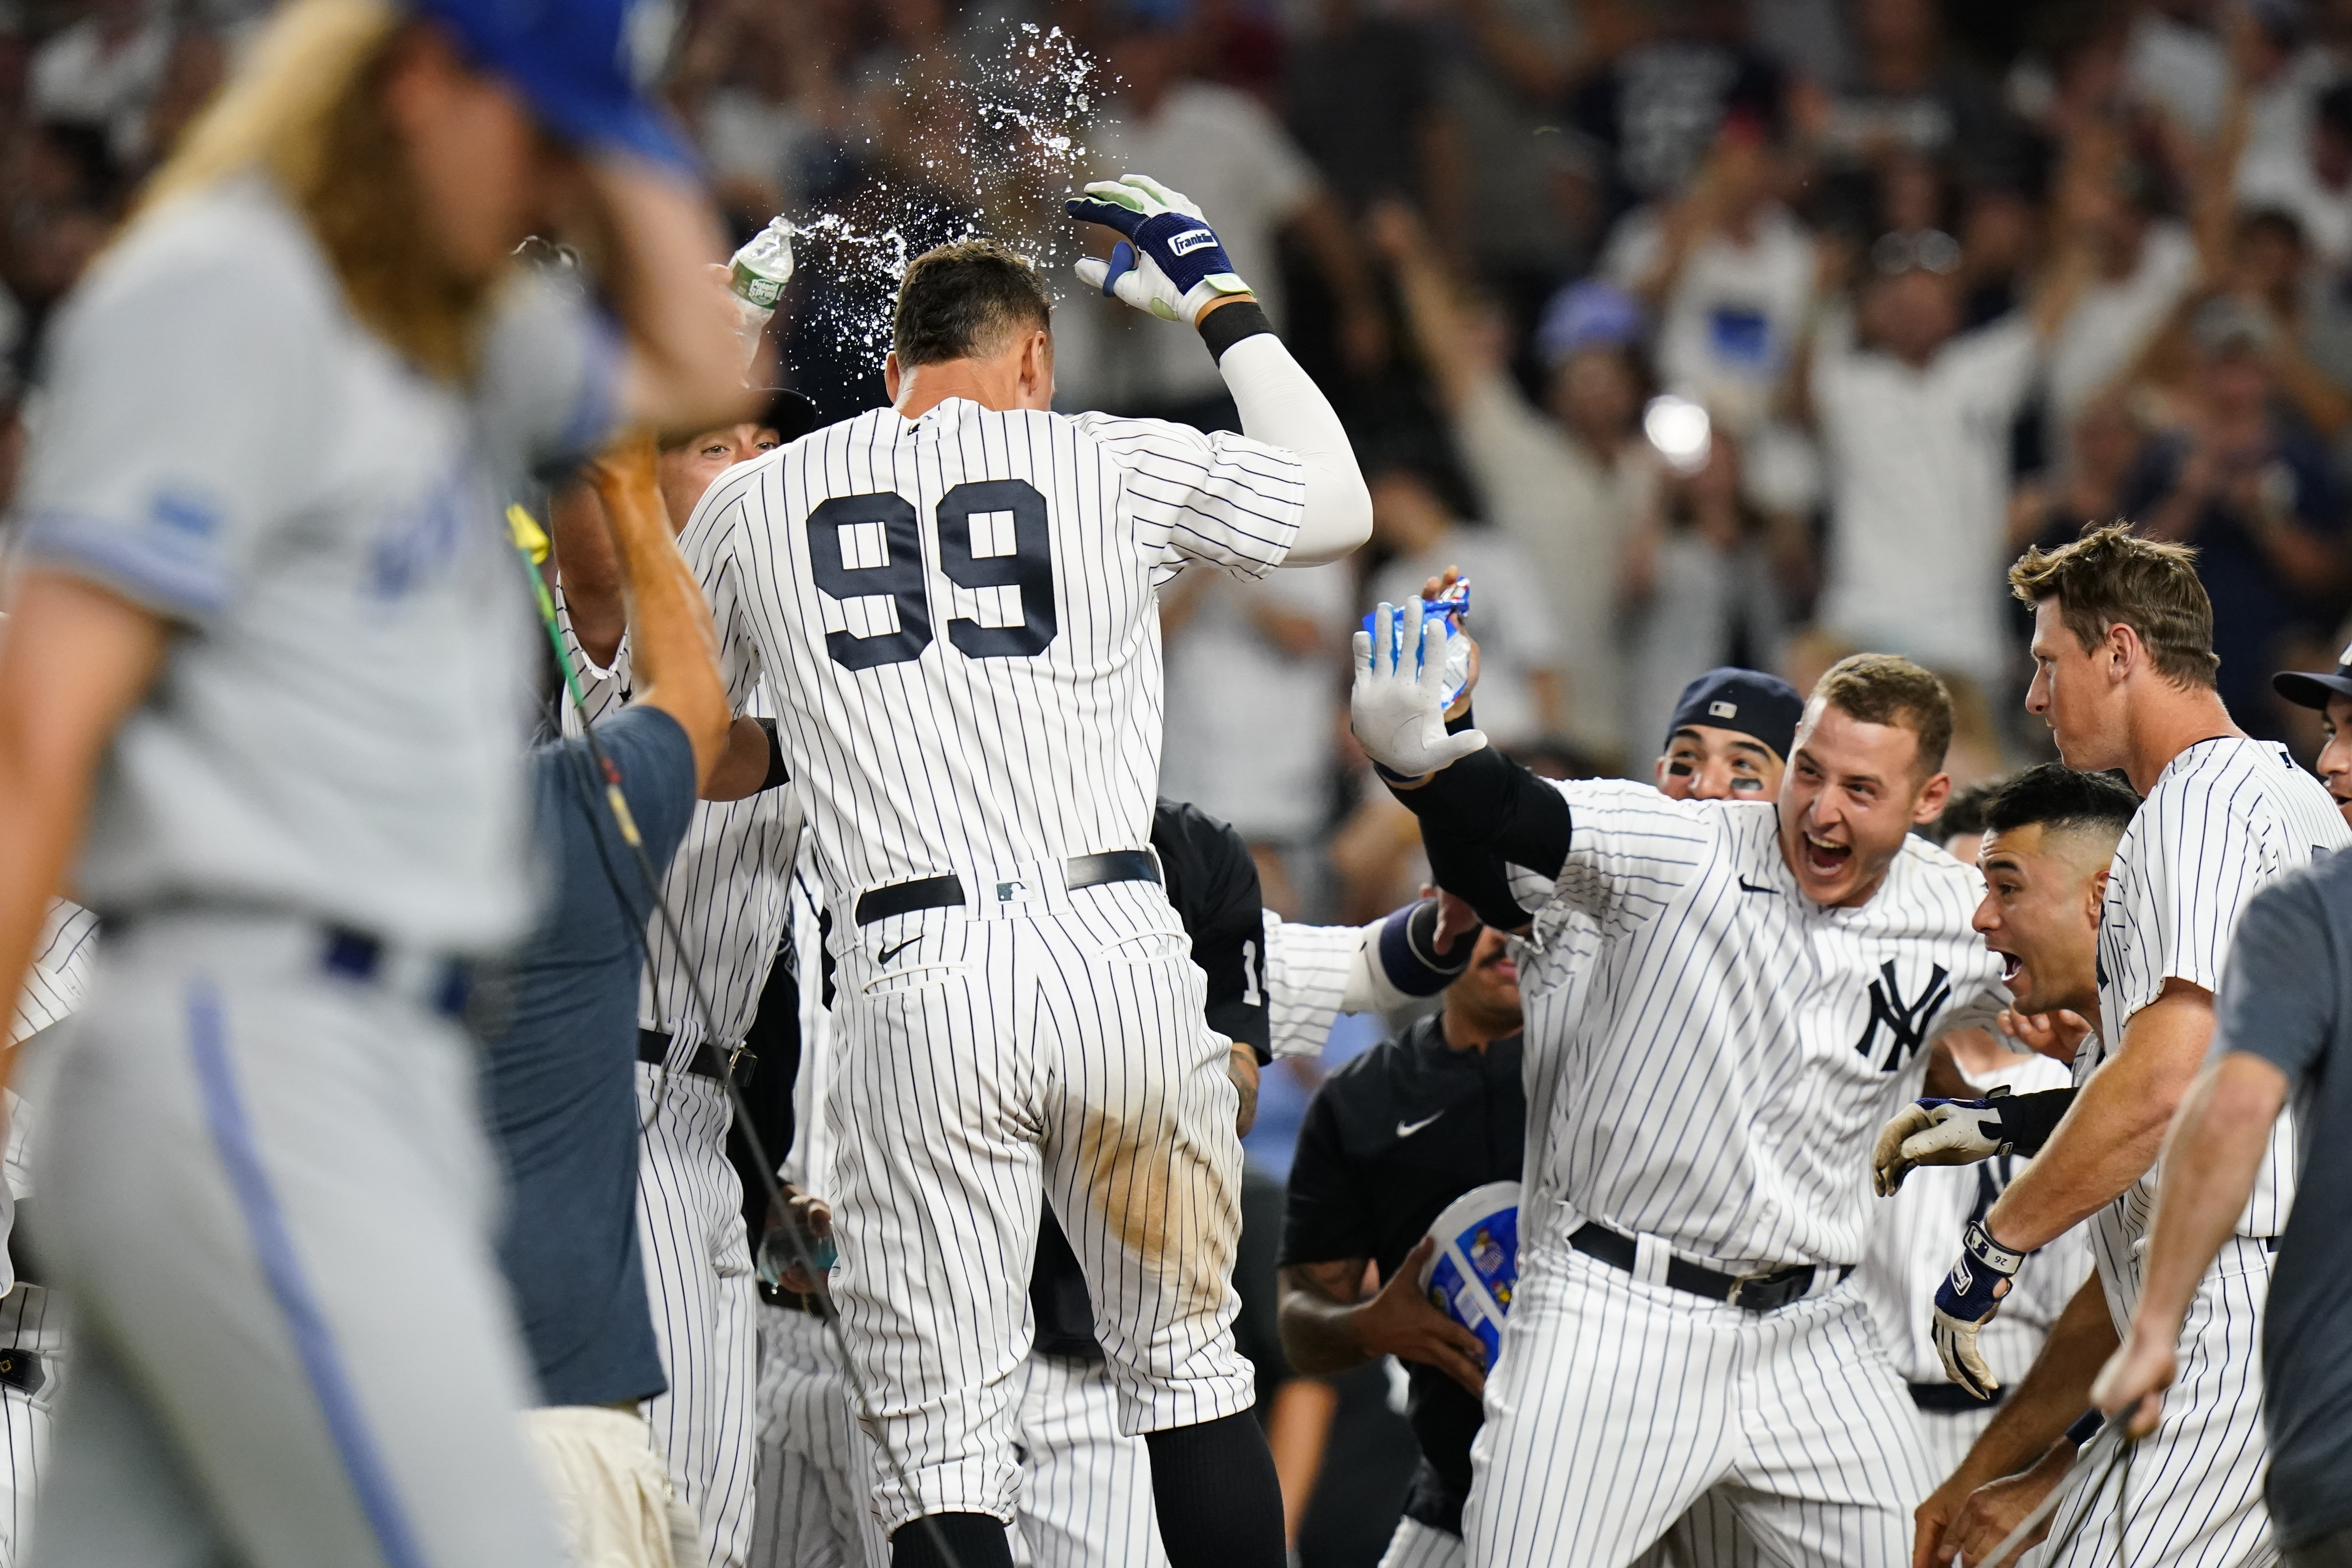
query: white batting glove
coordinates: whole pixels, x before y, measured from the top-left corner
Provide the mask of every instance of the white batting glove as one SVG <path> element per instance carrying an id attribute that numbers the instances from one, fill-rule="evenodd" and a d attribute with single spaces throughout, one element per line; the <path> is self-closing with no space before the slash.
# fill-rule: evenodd
<path id="1" fill-rule="evenodd" d="M 1382 602 L 1375 612 L 1373 632 L 1354 633 L 1355 674 L 1350 698 L 1351 728 L 1369 757 L 1393 774 L 1412 779 L 1429 775 L 1486 746 L 1486 737 L 1475 728 L 1451 735 L 1444 729 L 1446 638 L 1442 618 L 1423 616 L 1423 601 L 1410 598 L 1402 608 Z"/>
<path id="2" fill-rule="evenodd" d="M 1877 1138 L 1873 1155 L 1874 1187 L 1878 1197 L 1888 1197 L 1898 1191 L 1907 1172 L 1919 1166 L 1953 1166 L 1975 1163 L 2006 1152 L 2012 1146 L 1997 1099 L 1979 1101 L 1924 1099 L 1906 1106 L 1885 1125 Z"/>
<path id="3" fill-rule="evenodd" d="M 1196 203 L 1147 176 L 1128 173 L 1118 181 L 1093 182 L 1066 205 L 1073 218 L 1106 225 L 1123 235 L 1108 260 L 1087 258 L 1075 263 L 1076 274 L 1087 286 L 1168 320 L 1192 324 L 1208 306 L 1225 297 L 1250 292 L 1247 285 L 1234 273 L 1224 249 Z"/>

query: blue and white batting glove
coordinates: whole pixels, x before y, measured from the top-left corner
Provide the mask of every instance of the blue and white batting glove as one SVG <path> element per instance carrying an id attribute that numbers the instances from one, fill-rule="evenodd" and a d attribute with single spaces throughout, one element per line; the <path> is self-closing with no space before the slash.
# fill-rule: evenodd
<path id="1" fill-rule="evenodd" d="M 1963 1238 L 1963 1253 L 1936 1293 L 1931 1333 L 1948 1378 L 1969 1390 L 1977 1398 L 1989 1401 L 2000 1386 L 1978 1349 L 1978 1333 L 1991 1320 L 2026 1254 L 2005 1248 L 1993 1239 L 1981 1220 L 1970 1220 Z"/>
<path id="2" fill-rule="evenodd" d="M 1067 211 L 1075 219 L 1105 225 L 1126 237 L 1115 246 L 1109 261 L 1088 257 L 1076 263 L 1076 273 L 1086 285 L 1165 319 L 1195 325 L 1202 311 L 1223 298 L 1249 292 L 1249 287 L 1236 276 L 1219 239 L 1194 202 L 1146 176 L 1127 173 L 1116 182 L 1096 182 L 1086 186 L 1084 196 L 1068 201 Z"/>
<path id="3" fill-rule="evenodd" d="M 1924 1098 L 1906 1106 L 1884 1126 L 1875 1143 L 1873 1158 L 1874 1187 L 1880 1197 L 1895 1195 L 1910 1170 L 1921 1165 L 1949 1166 L 1970 1164 L 2008 1152 L 2014 1146 L 2014 1137 L 2004 1125 L 2004 1101 L 2010 1093 L 2004 1085 L 1982 1100 Z"/>
<path id="4" fill-rule="evenodd" d="M 1446 731 L 1446 629 L 1442 616 L 1424 616 L 1423 601 L 1412 597 L 1401 607 L 1383 602 L 1375 611 L 1373 631 L 1354 633 L 1355 674 L 1350 697 L 1351 727 L 1369 757 L 1396 778 L 1417 778 L 1434 772 L 1487 745 L 1484 733 L 1473 728 L 1451 734 Z"/>

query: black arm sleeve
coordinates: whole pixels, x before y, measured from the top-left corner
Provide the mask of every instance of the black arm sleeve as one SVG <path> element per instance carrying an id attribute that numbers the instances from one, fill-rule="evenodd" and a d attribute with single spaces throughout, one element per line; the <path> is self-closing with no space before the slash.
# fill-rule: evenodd
<path id="1" fill-rule="evenodd" d="M 1570 844 L 1571 819 L 1566 800 L 1548 781 L 1489 747 L 1453 763 L 1416 789 L 1391 789 L 1393 795 L 1420 819 L 1426 845 L 1434 829 L 1458 867 L 1462 849 L 1483 851 L 1500 861 L 1525 866 L 1548 877 L 1558 876 Z M 1505 923 L 1507 929 L 1525 923 L 1524 913 Z M 1433 868 L 1438 863 L 1439 851 L 1432 846 Z M 1448 889 L 1475 903 L 1462 889 Z"/>
<path id="2" fill-rule="evenodd" d="M 2002 1127 L 2016 1154 L 2031 1155 L 2039 1154 L 2075 1098 L 2077 1089 L 2072 1087 L 2001 1098 Z"/>
<path id="3" fill-rule="evenodd" d="M 1207 977 L 1205 1018 L 1209 1027 L 1251 1050 L 1262 1066 L 1271 1061 L 1269 1013 L 1264 982 L 1265 930 L 1262 898 L 1255 863 L 1242 838 L 1232 827 L 1188 804 L 1162 800 L 1155 811 L 1152 841 L 1167 877 L 1166 892 L 1192 941 L 1192 957 Z"/>
<path id="4" fill-rule="evenodd" d="M 1467 903 L 1484 924 L 1507 933 L 1528 925 L 1528 916 L 1512 894 L 1505 864 L 1498 856 L 1424 819 L 1421 824 L 1423 842 L 1434 884 Z"/>

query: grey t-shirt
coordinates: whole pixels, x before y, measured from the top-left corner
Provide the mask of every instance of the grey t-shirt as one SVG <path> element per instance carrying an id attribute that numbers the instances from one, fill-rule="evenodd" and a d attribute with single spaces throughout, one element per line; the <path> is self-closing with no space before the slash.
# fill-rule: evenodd
<path id="1" fill-rule="evenodd" d="M 2295 1546 L 2352 1524 L 2352 1361 L 2343 1352 L 2352 1342 L 2352 852 L 2338 852 L 2289 873 L 2248 902 L 2220 989 L 2212 1054 L 2241 1051 L 2273 1062 L 2289 1077 L 2304 1163 L 2273 1278 L 2263 1329 L 2265 1417 L 2271 1444 L 2268 1501 L 2282 1544 Z"/>
<path id="2" fill-rule="evenodd" d="M 610 423 L 616 338 L 586 306 L 524 283 L 496 322 L 471 394 L 425 378 L 355 319 L 310 233 L 266 182 L 247 177 L 182 199 L 137 225 L 79 287 L 58 325 L 21 503 L 25 557 L 100 583 L 175 623 L 163 670 L 104 758 L 79 880 L 87 903 L 118 911 L 185 899 L 295 908 L 403 941 L 465 951 L 499 946 L 520 935 L 530 912 L 522 768 L 530 612 L 520 561 L 505 537 L 501 499 L 525 472 L 594 442 Z"/>

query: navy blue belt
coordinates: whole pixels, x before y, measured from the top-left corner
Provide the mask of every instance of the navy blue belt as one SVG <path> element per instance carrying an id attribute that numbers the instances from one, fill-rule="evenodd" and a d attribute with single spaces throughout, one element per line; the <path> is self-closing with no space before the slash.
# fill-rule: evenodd
<path id="1" fill-rule="evenodd" d="M 1768 1272 L 1736 1275 L 1706 1267 L 1677 1257 L 1670 1257 L 1664 1281 L 1668 1287 L 1759 1313 L 1778 1310 L 1808 1295 L 1821 1274 L 1829 1272 L 1840 1282 L 1852 1272 L 1852 1266 L 1834 1268 L 1799 1265 Z M 1590 1221 L 1570 1235 L 1569 1241 L 1574 1249 L 1630 1274 L 1635 1270 L 1637 1252 L 1636 1239 Z"/>
<path id="2" fill-rule="evenodd" d="M 1990 1399 L 1980 1399 L 1961 1385 L 1950 1383 L 1912 1383 L 1906 1385 L 1915 1406 L 1924 1412 L 1946 1415 L 1963 1414 L 1994 1408 L 2001 1403 L 2008 1391 L 2008 1384 L 1996 1388 Z"/>
<path id="3" fill-rule="evenodd" d="M 340 977 L 365 983 L 379 978 L 384 968 L 388 945 L 371 934 L 337 924 L 324 925 L 320 962 L 323 971 Z M 477 977 L 473 965 L 466 960 L 452 957 L 436 960 L 423 998 L 439 1014 L 453 1020 L 462 1018 Z"/>

